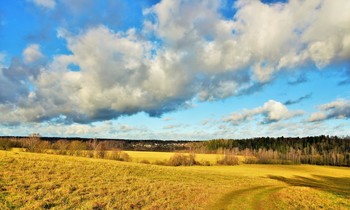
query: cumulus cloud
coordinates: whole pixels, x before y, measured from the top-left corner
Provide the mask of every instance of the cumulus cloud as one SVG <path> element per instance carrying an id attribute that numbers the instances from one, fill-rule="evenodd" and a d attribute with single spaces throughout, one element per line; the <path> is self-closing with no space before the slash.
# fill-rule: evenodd
<path id="1" fill-rule="evenodd" d="M 32 81 L 34 81 L 39 72 L 38 68 L 34 66 L 29 66 L 24 63 L 19 58 L 14 58 L 8 67 L 4 67 L 0 68 L 0 90 L 1 88 L 0 95 L 0 110 L 3 116 L 11 114 L 11 110 L 5 109 L 4 111 L 2 107 L 13 107 L 13 109 L 20 107 L 25 103 L 26 99 L 30 94 L 31 90 L 30 89 L 30 85 Z M 8 120 L 4 119 L 4 123 Z"/>
<path id="2" fill-rule="evenodd" d="M 165 52 L 154 59 L 150 59 L 151 46 L 148 41 L 141 38 L 131 29 L 124 33 L 113 32 L 103 25 L 89 30 L 82 34 L 73 36 L 63 30 L 59 31 L 59 35 L 67 40 L 69 49 L 73 53 L 69 55 L 57 55 L 49 66 L 41 70 L 39 75 L 31 81 L 36 90 L 31 94 L 22 98 L 23 102 L 20 106 L 13 106 L 4 104 L 1 108 L 6 113 L 0 117 L 2 122 L 13 122 L 40 121 L 57 118 L 61 115 L 65 116 L 66 121 L 74 122 L 87 123 L 92 121 L 107 120 L 123 115 L 132 114 L 143 111 L 153 116 L 158 116 L 163 113 L 187 105 L 186 100 L 190 98 L 195 94 L 183 69 L 178 66 L 177 56 L 171 52 Z M 80 71 L 72 71 L 68 68 L 71 63 L 80 67 Z"/>
<path id="3" fill-rule="evenodd" d="M 55 0 L 31 0 L 32 2 L 38 6 L 48 9 L 52 9 L 55 8 L 56 4 Z"/>
<path id="4" fill-rule="evenodd" d="M 288 119 L 298 116 L 302 115 L 305 113 L 304 112 L 300 110 L 292 111 L 288 110 L 286 106 L 285 107 L 282 103 L 272 100 L 268 100 L 263 106 L 252 109 L 244 109 L 243 111 L 239 112 L 232 113 L 230 116 L 224 119 L 225 122 L 229 122 L 235 124 L 239 124 L 245 121 L 250 120 L 260 115 L 264 117 L 262 123 L 270 123 Z"/>
<path id="5" fill-rule="evenodd" d="M 349 119 L 350 117 L 350 101 L 348 100 L 347 100 L 340 99 L 326 104 L 321 105 L 319 108 L 320 111 L 315 113 L 311 114 L 307 121 L 311 122 L 315 122 L 327 120 L 332 119 Z"/>
<path id="6" fill-rule="evenodd" d="M 284 69 L 292 68 L 310 63 L 314 63 L 320 69 L 335 61 L 349 58 L 347 41 L 350 30 L 350 17 L 345 8 L 350 8 L 350 3 L 346 1 L 325 1 L 313 0 L 311 1 L 290 1 L 286 3 L 272 4 L 265 4 L 259 1 L 237 1 L 234 6 L 238 9 L 233 19 L 225 19 L 217 12 L 221 4 L 217 1 L 198 1 L 194 2 L 184 1 L 163 1 L 145 12 L 148 14 L 153 14 L 152 18 L 157 17 L 155 21 L 152 19 L 147 22 L 147 27 L 151 30 L 172 49 L 187 57 L 186 61 L 194 71 L 199 70 L 201 74 L 208 76 L 204 82 L 203 89 L 199 95 L 205 100 L 219 99 L 234 95 L 247 89 L 254 84 L 265 83 L 272 79 L 275 73 Z M 337 14 L 337 19 L 331 19 L 332 14 Z M 215 87 L 208 89 L 207 86 Z M 336 11 L 340 11 L 339 15 Z"/>
<path id="7" fill-rule="evenodd" d="M 31 63 L 40 60 L 43 56 L 42 52 L 41 54 L 40 46 L 37 44 L 31 44 L 27 46 L 28 47 L 24 49 L 23 53 L 24 61 L 27 63 Z"/>
<path id="8" fill-rule="evenodd" d="M 68 123 L 86 123 L 112 119 L 122 115 L 129 115 L 139 112 L 145 112 L 152 116 L 159 116 L 164 113 L 186 107 L 194 100 L 210 101 L 223 99 L 236 95 L 247 94 L 257 90 L 272 80 L 277 72 L 312 63 L 319 68 L 341 61 L 348 62 L 350 54 L 350 0 L 316 0 L 304 1 L 292 0 L 285 3 L 268 4 L 258 1 L 239 0 L 234 5 L 236 12 L 232 18 L 223 17 L 220 11 L 222 3 L 216 0 L 188 1 L 164 0 L 152 7 L 144 10 L 144 27 L 140 29 L 131 28 L 124 31 L 115 31 L 104 25 L 94 26 L 71 32 L 62 29 L 58 29 L 58 36 L 66 41 L 69 54 L 59 54 L 52 57 L 52 62 L 43 67 L 31 65 L 43 56 L 38 45 L 30 45 L 23 52 L 24 64 L 20 62 L 0 72 L 0 85 L 7 84 L 9 91 L 11 86 L 12 95 L 1 92 L 0 119 L 2 123 L 13 123 L 51 120 L 61 118 Z M 239 115 L 233 115 L 233 121 L 243 121 L 256 115 L 263 115 L 266 123 L 296 116 L 279 102 L 269 101 L 264 106 Z M 55 1 L 35 0 L 36 4 L 49 8 L 55 8 Z M 71 64 L 78 67 L 79 71 L 70 71 Z"/>

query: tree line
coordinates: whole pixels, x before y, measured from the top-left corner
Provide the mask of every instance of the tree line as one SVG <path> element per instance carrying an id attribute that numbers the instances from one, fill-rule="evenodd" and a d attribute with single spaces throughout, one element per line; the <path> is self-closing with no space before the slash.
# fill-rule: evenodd
<path id="1" fill-rule="evenodd" d="M 229 153 L 237 155 L 242 155 L 246 157 L 246 163 L 262 163 L 293 164 L 311 164 L 322 165 L 345 166 L 350 166 L 350 137 L 345 137 L 341 138 L 336 136 L 328 136 L 322 135 L 320 136 L 313 136 L 300 138 L 298 137 L 290 138 L 292 137 L 280 137 L 276 138 L 266 137 L 247 139 L 235 140 L 219 139 L 194 143 L 191 145 L 191 149 L 199 152 L 210 153 Z"/>
<path id="2" fill-rule="evenodd" d="M 168 151 L 174 152 L 179 151 L 183 151 L 191 153 L 218 153 L 230 157 L 239 155 L 244 157 L 244 162 L 250 164 L 256 163 L 271 164 L 311 164 L 322 165 L 345 166 L 350 166 L 350 137 L 325 136 L 297 137 L 280 137 L 276 138 L 266 137 L 236 140 L 232 139 L 218 139 L 206 141 L 198 141 L 194 142 L 184 141 L 149 141 L 145 140 L 141 141 L 129 141 L 111 140 L 100 140 L 96 139 L 84 140 L 70 140 L 63 139 L 52 141 L 45 140 L 38 135 L 33 135 L 26 138 L 17 138 L 9 137 L 0 139 L 0 149 L 8 150 L 14 147 L 24 148 L 30 152 L 41 152 L 49 150 L 61 153 L 82 153 L 82 151 L 100 151 L 92 153 L 102 156 L 104 151 L 119 150 L 135 150 L 164 151 L 164 147 Z M 229 160 L 223 160 L 224 162 Z"/>

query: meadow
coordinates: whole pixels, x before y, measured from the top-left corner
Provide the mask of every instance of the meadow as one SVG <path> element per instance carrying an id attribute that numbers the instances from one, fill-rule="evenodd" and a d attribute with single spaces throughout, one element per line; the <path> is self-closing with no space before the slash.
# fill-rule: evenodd
<path id="1" fill-rule="evenodd" d="M 123 162 L 111 160 L 23 152 L 19 151 L 0 151 L 0 209 L 323 209 L 350 209 L 350 168 L 340 167 L 305 165 L 273 165 L 243 164 L 235 166 L 183 166 L 177 167 L 138 163 L 136 156 L 141 160 L 148 157 L 150 162 L 160 159 L 166 159 L 169 154 L 163 153 L 151 153 L 137 152 L 128 154 L 133 158 L 135 162 Z M 215 155 L 209 157 L 211 162 L 215 160 Z M 202 158 L 197 155 L 197 159 Z"/>
<path id="2" fill-rule="evenodd" d="M 171 158 L 177 152 L 159 152 L 139 151 L 125 151 L 131 158 L 132 162 L 140 163 L 141 162 L 147 162 L 147 161 L 152 164 L 154 164 L 161 161 L 165 162 Z M 195 159 L 200 163 L 204 163 L 206 162 L 211 165 L 215 165 L 223 156 L 222 154 L 195 154 Z M 242 160 L 243 157 L 238 157 Z"/>

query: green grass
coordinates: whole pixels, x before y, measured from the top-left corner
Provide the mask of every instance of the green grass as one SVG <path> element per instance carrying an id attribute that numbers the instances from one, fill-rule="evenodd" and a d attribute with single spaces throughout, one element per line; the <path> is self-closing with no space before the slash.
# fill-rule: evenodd
<path id="1" fill-rule="evenodd" d="M 57 209 L 169 209 L 318 209 L 350 209 L 350 168 L 303 165 L 256 165 L 175 167 L 141 164 L 134 162 L 125 162 L 77 157 L 8 151 L 0 151 L 0 209 L 42 209 L 46 208 Z M 146 153 L 149 157 L 166 159 L 167 154 L 159 153 Z M 131 157 L 136 158 L 135 154 L 129 153 Z"/>

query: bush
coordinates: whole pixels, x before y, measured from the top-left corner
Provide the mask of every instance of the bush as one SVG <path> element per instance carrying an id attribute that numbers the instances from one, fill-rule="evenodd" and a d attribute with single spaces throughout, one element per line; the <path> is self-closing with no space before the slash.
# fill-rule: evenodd
<path id="1" fill-rule="evenodd" d="M 125 152 L 121 152 L 121 156 L 120 160 L 123 161 L 130 162 L 131 161 L 131 157 L 126 153 Z"/>
<path id="2" fill-rule="evenodd" d="M 205 160 L 205 161 L 199 163 L 200 165 L 205 166 L 211 166 L 211 163 L 209 161 Z"/>
<path id="3" fill-rule="evenodd" d="M 98 151 L 94 151 L 94 158 L 100 159 L 104 159 L 104 158 L 108 159 L 108 156 L 107 158 L 105 153 L 107 153 L 103 150 L 96 150 Z"/>
<path id="4" fill-rule="evenodd" d="M 256 157 L 252 156 L 247 156 L 249 157 L 245 157 L 244 163 L 247 164 L 256 164 L 257 162 L 257 161 Z"/>
<path id="5" fill-rule="evenodd" d="M 22 145 L 24 147 L 30 152 L 35 152 L 40 153 L 45 151 L 46 150 L 51 149 L 51 144 L 47 141 L 42 141 L 41 142 L 40 137 L 36 136 L 31 136 L 23 140 Z"/>
<path id="6" fill-rule="evenodd" d="M 70 143 L 69 141 L 65 140 L 59 140 L 53 144 L 53 149 L 60 150 L 68 150 Z"/>
<path id="7" fill-rule="evenodd" d="M 94 156 L 94 152 L 90 150 L 86 150 L 84 154 L 86 155 L 83 157 L 93 158 Z"/>
<path id="8" fill-rule="evenodd" d="M 170 157 L 170 158 L 168 162 L 168 165 L 173 166 L 189 166 L 196 165 L 195 156 L 194 154 L 189 154 L 188 156 L 183 154 L 177 153 Z"/>
<path id="9" fill-rule="evenodd" d="M 23 145 L 26 149 L 27 147 L 27 151 L 32 152 L 37 152 L 39 143 L 40 143 L 40 139 L 37 137 L 30 137 L 23 140 Z"/>
<path id="10" fill-rule="evenodd" d="M 13 146 L 13 142 L 11 140 L 7 139 L 1 139 L 0 142 L 0 150 L 10 150 Z"/>
<path id="11" fill-rule="evenodd" d="M 69 150 L 86 150 L 87 148 L 87 147 L 86 143 L 81 141 L 75 140 L 71 142 L 70 141 L 69 148 L 68 146 Z"/>
<path id="12" fill-rule="evenodd" d="M 118 160 L 120 159 L 120 155 L 121 151 L 119 150 L 111 150 L 113 151 L 108 151 L 106 154 L 105 158 L 107 159 L 114 160 Z"/>
<path id="13" fill-rule="evenodd" d="M 145 164 L 149 164 L 151 163 L 147 160 L 141 160 L 140 163 Z"/>
<path id="14" fill-rule="evenodd" d="M 108 152 L 100 151 L 97 152 L 103 152 L 105 160 L 106 159 L 108 159 L 122 161 L 127 161 L 127 162 L 131 161 L 131 157 L 125 152 L 123 152 L 119 150 L 113 150 Z"/>
<path id="15" fill-rule="evenodd" d="M 217 164 L 222 165 L 239 165 L 239 161 L 238 157 L 237 157 L 233 155 L 224 155 L 222 159 L 217 161 Z"/>

